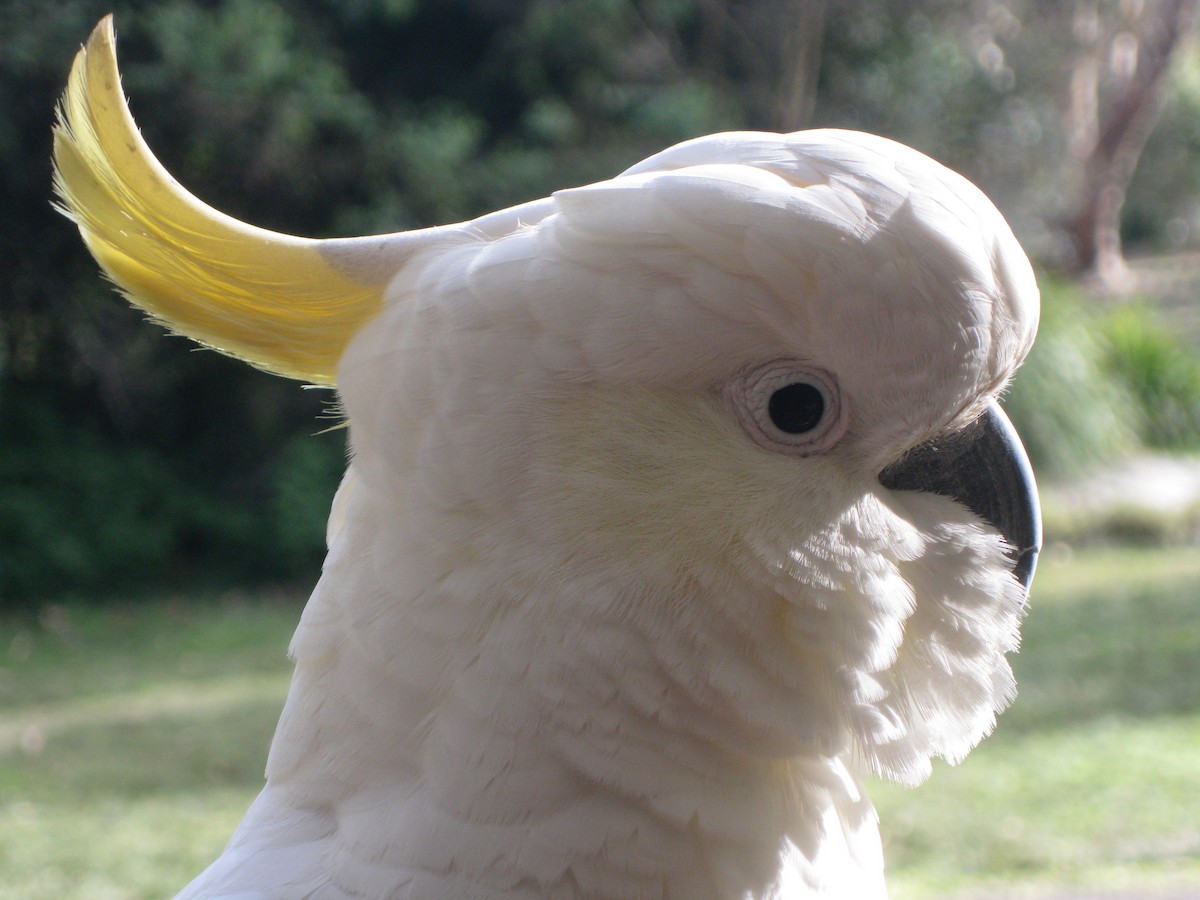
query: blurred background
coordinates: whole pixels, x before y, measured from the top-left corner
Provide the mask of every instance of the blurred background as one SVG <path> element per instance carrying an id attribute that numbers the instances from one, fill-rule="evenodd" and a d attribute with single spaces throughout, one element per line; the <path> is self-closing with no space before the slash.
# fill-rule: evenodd
<path id="1" fill-rule="evenodd" d="M 1040 341 L 1006 401 L 1044 484 L 1048 545 L 1018 666 L 1023 698 L 972 761 L 912 794 L 879 790 L 898 896 L 998 895 L 1055 890 L 1200 891 L 1200 362 L 1200 47 L 1195 0 L 266 0 L 0 1 L 0 680 L 0 873 L 0 897 L 162 896 L 216 852 L 256 788 L 286 677 L 285 643 L 322 559 L 324 521 L 346 454 L 330 391 L 309 390 L 166 336 L 112 293 L 71 225 L 52 208 L 50 146 L 53 112 L 74 54 L 100 16 L 115 11 L 125 91 L 151 148 L 186 187 L 217 208 L 265 228 L 318 237 L 393 231 L 456 221 L 611 175 L 671 143 L 717 130 L 841 127 L 873 131 L 912 145 L 973 179 L 1000 207 L 1039 268 L 1045 307 Z"/>

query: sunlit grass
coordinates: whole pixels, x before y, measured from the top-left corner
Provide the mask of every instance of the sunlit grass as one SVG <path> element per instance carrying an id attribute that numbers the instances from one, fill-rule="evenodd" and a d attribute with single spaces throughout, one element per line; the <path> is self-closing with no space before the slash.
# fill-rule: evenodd
<path id="1" fill-rule="evenodd" d="M 301 610 L 298 602 L 227 600 L 223 602 L 171 602 L 114 610 L 47 609 L 37 620 L 13 619 L 0 623 L 3 668 L 0 680 L 0 899 L 29 900 L 56 898 L 159 898 L 170 896 L 216 856 L 261 785 L 266 753 L 287 686 L 286 645 Z"/>
<path id="2" fill-rule="evenodd" d="M 880 783 L 870 787 L 881 813 L 893 895 L 899 898 L 962 896 L 1034 896 L 1057 885 L 1096 889 L 1189 885 L 1200 892 L 1200 592 L 1200 551 L 1184 548 L 1048 553 L 1039 574 L 1021 653 L 1015 660 L 1023 694 L 992 737 L 958 767 L 938 766 L 928 784 L 911 791 Z M 223 601 L 170 601 L 113 610 L 46 609 L 40 616 L 0 619 L 0 898 L 156 898 L 171 895 L 217 854 L 260 786 L 266 752 L 287 684 L 286 645 L 301 610 L 296 601 L 227 598 Z"/>
<path id="3" fill-rule="evenodd" d="M 909 898 L 977 893 L 987 888 L 1085 887 L 1098 890 L 1185 883 L 1200 889 L 1200 821 L 1196 814 L 1200 776 L 1200 714 L 1139 722 L 1110 718 L 1069 729 L 1022 735 L 1003 730 L 956 769 L 938 765 L 930 782 L 915 792 L 879 785 L 872 792 L 880 812 L 894 897 Z"/>
<path id="4" fill-rule="evenodd" d="M 1105 549 L 1077 555 L 1051 551 L 1037 575 L 1021 653 L 1012 660 L 1022 689 L 1015 706 L 1003 715 L 996 733 L 955 769 L 939 764 L 928 784 L 911 791 L 880 783 L 871 789 L 881 815 L 893 893 L 898 898 L 982 894 L 1008 896 L 1053 885 L 1098 890 L 1139 889 L 1184 883 L 1200 891 L 1200 606 L 1200 551 L 1193 547 L 1166 549 Z"/>

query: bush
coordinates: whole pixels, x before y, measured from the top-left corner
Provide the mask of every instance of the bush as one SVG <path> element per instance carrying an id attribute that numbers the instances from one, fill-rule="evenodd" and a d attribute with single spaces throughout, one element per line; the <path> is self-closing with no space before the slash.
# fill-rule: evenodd
<path id="1" fill-rule="evenodd" d="M 1126 382 L 1109 365 L 1111 351 L 1094 312 L 1083 305 L 1077 292 L 1059 282 L 1043 282 L 1043 312 L 1037 342 L 1010 389 L 1004 406 L 1017 427 L 1038 473 L 1054 477 L 1067 476 L 1130 453 L 1139 446 L 1142 415 Z"/>
<path id="2" fill-rule="evenodd" d="M 332 494 L 345 461 L 341 435 L 293 434 L 256 469 L 244 466 L 233 448 L 220 460 L 221 450 L 210 443 L 203 454 L 219 458 L 207 472 L 184 454 L 101 431 L 64 414 L 31 393 L 3 396 L 0 409 L 6 417 L 5 452 L 0 455 L 0 490 L 5 514 L 0 517 L 0 609 L 65 600 L 94 603 L 132 592 L 288 581 L 315 576 L 324 552 L 324 526 Z"/>
<path id="3" fill-rule="evenodd" d="M 1024 440 L 1036 470 L 1051 477 L 1069 476 L 1142 449 L 1200 452 L 1200 355 L 1161 325 L 1152 306 L 1138 302 L 1107 313 L 1087 304 L 1080 291 L 1051 280 L 1043 285 L 1043 318 L 1037 342 L 1012 386 L 1005 405 Z"/>
<path id="4" fill-rule="evenodd" d="M 1153 308 L 1145 305 L 1134 305 L 1120 310 L 1110 317 L 1103 329 L 1106 344 L 1105 365 L 1118 377 L 1137 400 L 1141 413 L 1140 438 L 1147 447 L 1164 450 L 1200 450 L 1200 354 L 1187 348 L 1159 322 Z"/>

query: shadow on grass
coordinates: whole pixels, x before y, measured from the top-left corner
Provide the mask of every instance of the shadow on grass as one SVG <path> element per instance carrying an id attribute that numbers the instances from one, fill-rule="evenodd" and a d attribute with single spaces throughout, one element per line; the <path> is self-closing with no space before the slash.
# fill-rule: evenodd
<path id="1" fill-rule="evenodd" d="M 1085 572 L 1096 570 L 1092 560 L 1079 564 L 1075 590 L 1069 589 L 1071 569 L 1057 574 L 1062 584 L 1049 602 L 1038 605 L 1035 585 L 1034 604 L 1025 623 L 1021 652 L 1012 660 L 1020 688 L 1019 700 L 1002 718 L 1002 731 L 1023 733 L 1064 727 L 1114 716 L 1141 719 L 1200 711 L 1200 581 L 1191 571 L 1200 572 L 1200 552 L 1191 547 L 1192 566 L 1182 565 L 1178 570 L 1150 572 L 1140 579 L 1135 570 L 1101 583 L 1086 583 Z M 1147 561 L 1126 557 L 1133 568 Z M 1119 566 L 1120 557 L 1109 562 Z"/>
<path id="2" fill-rule="evenodd" d="M 252 697 L 243 701 L 209 705 L 201 715 L 182 710 L 106 721 L 76 721 L 56 724 L 44 733 L 44 744 L 12 747 L 0 754 L 0 870 L 6 873 L 0 885 L 0 900 L 59 900 L 76 897 L 145 900 L 173 895 L 216 857 L 261 786 L 268 746 L 282 702 L 282 681 L 278 698 Z"/>
<path id="3" fill-rule="evenodd" d="M 252 793 L 261 787 L 268 748 L 282 705 L 285 682 L 280 681 L 275 691 L 257 690 L 242 702 L 232 696 L 222 703 L 204 703 L 200 712 L 182 709 L 147 711 L 91 722 L 84 716 L 63 723 L 49 719 L 31 720 L 17 745 L 7 747 L 0 757 L 0 803 L 17 800 L 36 803 L 91 802 L 110 797 L 134 799 L 139 796 L 233 788 Z"/>
<path id="4" fill-rule="evenodd" d="M 0 617 L 0 718 L 23 707 L 58 704 L 144 691 L 169 683 L 218 679 L 231 675 L 290 673 L 287 645 L 304 605 L 294 595 L 271 595 L 261 598 L 229 593 L 219 598 L 167 598 L 160 602 L 111 606 L 102 608 L 49 605 L 34 614 L 10 614 Z"/>

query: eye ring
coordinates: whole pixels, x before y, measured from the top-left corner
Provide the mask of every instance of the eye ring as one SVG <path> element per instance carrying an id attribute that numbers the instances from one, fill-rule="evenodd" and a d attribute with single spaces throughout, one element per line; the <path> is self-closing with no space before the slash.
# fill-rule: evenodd
<path id="1" fill-rule="evenodd" d="M 740 425 L 753 440 L 765 449 L 802 457 L 825 452 L 834 446 L 845 432 L 848 422 L 848 410 L 840 391 L 836 377 L 826 369 L 800 360 L 778 359 L 743 371 L 728 384 L 725 393 Z"/>

